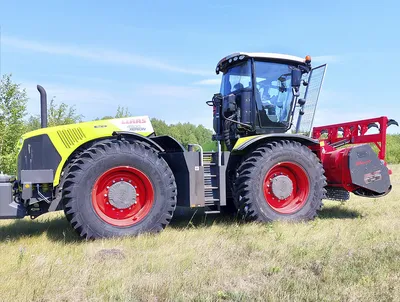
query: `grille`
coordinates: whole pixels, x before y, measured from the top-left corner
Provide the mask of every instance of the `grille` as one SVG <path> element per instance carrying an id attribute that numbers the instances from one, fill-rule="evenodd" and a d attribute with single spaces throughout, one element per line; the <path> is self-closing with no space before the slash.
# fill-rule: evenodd
<path id="1" fill-rule="evenodd" d="M 77 127 L 73 128 L 71 128 L 63 130 L 58 130 L 57 133 L 59 137 L 64 145 L 68 149 L 72 147 L 76 144 L 85 139 L 85 137 L 86 137 L 81 128 Z"/>

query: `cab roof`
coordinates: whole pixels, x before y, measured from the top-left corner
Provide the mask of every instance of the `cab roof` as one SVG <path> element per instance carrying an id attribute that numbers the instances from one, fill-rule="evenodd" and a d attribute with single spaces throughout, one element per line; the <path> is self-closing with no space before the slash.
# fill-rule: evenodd
<path id="1" fill-rule="evenodd" d="M 218 62 L 216 69 L 216 73 L 219 74 L 220 71 L 224 71 L 229 63 L 232 63 L 233 61 L 242 60 L 250 58 L 275 61 L 283 61 L 291 63 L 301 64 L 305 64 L 305 58 L 290 55 L 274 53 L 259 53 L 241 52 L 237 52 L 225 57 Z"/>

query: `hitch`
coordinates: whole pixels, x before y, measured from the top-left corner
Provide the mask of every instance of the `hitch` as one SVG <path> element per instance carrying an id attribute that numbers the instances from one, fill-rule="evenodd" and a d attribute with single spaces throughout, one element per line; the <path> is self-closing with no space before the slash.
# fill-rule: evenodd
<path id="1" fill-rule="evenodd" d="M 14 189 L 15 177 L 1 173 L 0 176 L 0 218 L 5 219 L 22 218 L 26 216 L 26 211 L 25 207 L 21 204 L 14 201 Z"/>

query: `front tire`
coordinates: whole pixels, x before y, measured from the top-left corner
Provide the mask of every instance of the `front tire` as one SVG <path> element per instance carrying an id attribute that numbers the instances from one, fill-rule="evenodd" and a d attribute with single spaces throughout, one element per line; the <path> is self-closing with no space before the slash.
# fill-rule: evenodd
<path id="1" fill-rule="evenodd" d="M 148 232 L 152 233 L 161 231 L 168 225 L 173 215 L 176 205 L 176 184 L 172 171 L 162 157 L 152 148 L 140 142 L 130 142 L 117 140 L 111 141 L 107 140 L 96 144 L 83 153 L 79 157 L 69 169 L 63 188 L 63 200 L 65 212 L 72 226 L 80 236 L 86 239 L 108 237 L 132 236 Z"/>
<path id="2" fill-rule="evenodd" d="M 248 158 L 243 161 L 238 170 L 238 177 L 235 183 L 235 196 L 241 212 L 245 219 L 266 222 L 278 220 L 300 221 L 313 219 L 322 206 L 322 199 L 324 198 L 326 181 L 323 168 L 319 160 L 311 150 L 298 142 L 288 141 L 271 142 L 258 148 L 250 154 Z"/>

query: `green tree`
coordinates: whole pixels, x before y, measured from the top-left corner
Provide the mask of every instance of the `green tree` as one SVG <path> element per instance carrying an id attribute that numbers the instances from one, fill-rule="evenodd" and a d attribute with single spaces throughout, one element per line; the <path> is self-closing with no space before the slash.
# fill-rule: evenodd
<path id="1" fill-rule="evenodd" d="M 125 107 L 118 106 L 116 116 L 115 114 L 115 118 L 121 118 L 130 117 L 131 115 L 131 114 L 128 109 L 129 108 Z"/>
<path id="2" fill-rule="evenodd" d="M 197 126 L 190 123 L 182 123 L 172 124 L 168 125 L 165 121 L 154 118 L 152 118 L 151 122 L 155 131 L 158 136 L 163 135 L 169 135 L 173 137 L 185 146 L 185 147 L 189 144 L 201 144 L 205 151 L 216 150 L 216 142 L 212 141 L 212 131 L 208 129 L 201 125 Z"/>
<path id="3" fill-rule="evenodd" d="M 106 120 L 113 119 L 116 117 L 112 116 L 105 116 L 101 118 L 96 118 L 96 120 Z"/>
<path id="4" fill-rule="evenodd" d="M 17 144 L 19 139 L 24 132 L 25 128 L 23 119 L 26 114 L 27 95 L 25 90 L 21 89 L 20 85 L 13 83 L 10 75 L 5 75 L 1 78 L 0 87 L 0 168 L 4 173 L 15 174 L 16 170 L 16 158 L 18 149 Z"/>
<path id="5" fill-rule="evenodd" d="M 116 113 L 114 116 L 108 115 L 110 116 L 105 116 L 101 118 L 97 118 L 94 120 L 105 120 L 117 118 L 123 118 L 132 116 L 127 107 L 118 106 Z"/>
<path id="6" fill-rule="evenodd" d="M 58 126 L 63 125 L 72 124 L 82 122 L 83 118 L 83 115 L 78 114 L 74 106 L 70 106 L 64 103 L 56 104 L 54 97 L 50 102 L 48 110 L 48 127 Z M 39 114 L 34 116 L 30 116 L 26 124 L 26 131 L 32 131 L 40 128 L 40 118 Z"/>
<path id="7" fill-rule="evenodd" d="M 156 134 L 160 136 L 161 135 L 169 135 L 170 131 L 169 127 L 165 122 L 165 121 L 154 118 L 152 118 L 151 121 L 151 123 L 153 127 Z"/>

